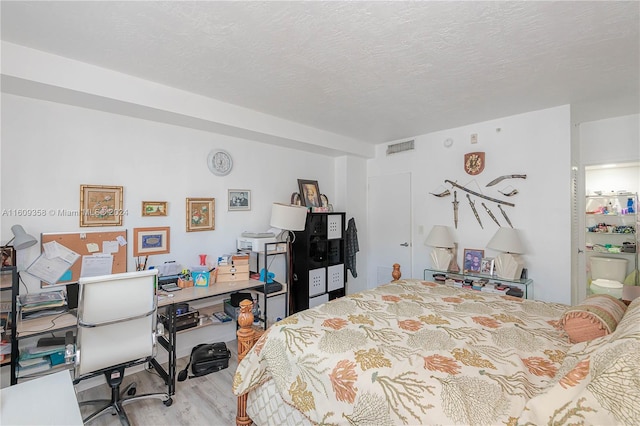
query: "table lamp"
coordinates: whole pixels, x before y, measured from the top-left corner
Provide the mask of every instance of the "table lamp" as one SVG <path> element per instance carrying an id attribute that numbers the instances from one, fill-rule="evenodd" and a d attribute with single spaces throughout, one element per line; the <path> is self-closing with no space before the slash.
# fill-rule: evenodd
<path id="1" fill-rule="evenodd" d="M 435 269 L 443 271 L 447 271 L 451 262 L 453 255 L 450 249 L 455 247 L 452 235 L 449 230 L 449 227 L 441 225 L 434 225 L 425 241 L 425 245 L 434 247 L 431 253 L 432 266 Z"/>
<path id="2" fill-rule="evenodd" d="M 31 235 L 26 233 L 25 229 L 20 225 L 12 225 L 11 229 L 14 236 L 5 246 L 9 246 L 12 241 L 13 243 L 13 247 L 17 250 L 21 250 L 32 246 L 37 243 L 37 239 Z"/>
<path id="3" fill-rule="evenodd" d="M 292 243 L 295 239 L 295 235 L 289 231 L 301 231 L 305 229 L 306 219 L 307 213 L 308 211 L 306 207 L 288 204 L 277 203 L 273 203 L 271 217 L 270 226 L 282 230 L 277 236 L 278 241 L 289 241 L 289 236 L 293 235 Z"/>
<path id="4" fill-rule="evenodd" d="M 523 263 L 518 254 L 525 252 L 517 230 L 513 228 L 500 227 L 487 245 L 487 248 L 503 252 L 495 258 L 495 266 L 496 274 L 499 278 L 511 280 L 520 280 L 523 268 Z"/>

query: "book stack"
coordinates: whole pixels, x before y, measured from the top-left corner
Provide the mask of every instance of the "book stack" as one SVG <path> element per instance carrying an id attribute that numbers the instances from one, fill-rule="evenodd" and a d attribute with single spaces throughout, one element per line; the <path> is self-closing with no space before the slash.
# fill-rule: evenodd
<path id="1" fill-rule="evenodd" d="M 66 297 L 64 290 L 58 290 L 60 291 L 55 291 L 35 293 L 31 293 L 20 295 L 18 299 L 19 310 L 23 319 L 33 318 L 45 315 L 53 315 L 63 313 L 68 311 L 68 307 Z"/>
<path id="2" fill-rule="evenodd" d="M 27 348 L 21 351 L 17 367 L 17 377 L 24 377 L 49 370 L 52 366 L 64 362 L 65 350 L 65 345 L 57 345 L 55 346 L 40 346 Z"/>

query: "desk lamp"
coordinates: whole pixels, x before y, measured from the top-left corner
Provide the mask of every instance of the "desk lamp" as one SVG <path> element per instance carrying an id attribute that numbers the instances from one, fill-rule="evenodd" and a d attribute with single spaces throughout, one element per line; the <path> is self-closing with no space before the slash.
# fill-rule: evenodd
<path id="1" fill-rule="evenodd" d="M 449 227 L 441 225 L 434 225 L 425 241 L 425 245 L 434 247 L 431 253 L 432 266 L 435 269 L 443 271 L 447 271 L 453 256 L 451 250 L 455 246 Z"/>
<path id="2" fill-rule="evenodd" d="M 487 248 L 503 252 L 495 258 L 495 263 L 496 273 L 499 278 L 511 280 L 520 280 L 523 268 L 523 263 L 518 254 L 525 252 L 517 230 L 513 228 L 500 227 L 487 245 Z"/>
<path id="3" fill-rule="evenodd" d="M 32 246 L 37 243 L 37 239 L 31 235 L 26 233 L 25 229 L 20 225 L 13 225 L 11 228 L 14 237 L 6 244 L 2 247 L 8 247 L 13 241 L 13 247 L 17 250 L 25 249 Z"/>
<path id="4" fill-rule="evenodd" d="M 270 226 L 282 230 L 277 236 L 278 241 L 286 242 L 295 240 L 295 235 L 290 231 L 301 231 L 305 229 L 307 211 L 308 211 L 306 207 L 294 205 L 278 203 L 273 203 L 271 217 Z M 292 234 L 293 236 L 292 240 L 288 239 Z"/>

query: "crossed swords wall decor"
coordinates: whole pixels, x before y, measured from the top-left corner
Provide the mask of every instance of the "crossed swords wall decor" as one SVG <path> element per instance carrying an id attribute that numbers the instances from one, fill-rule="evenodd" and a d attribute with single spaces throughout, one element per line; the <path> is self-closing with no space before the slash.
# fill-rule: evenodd
<path id="1" fill-rule="evenodd" d="M 502 205 L 515 207 L 514 203 L 509 202 L 488 196 L 482 194 L 450 180 L 446 179 L 445 182 L 449 184 L 454 188 L 458 188 L 465 192 L 471 208 L 481 228 L 485 229 L 475 206 L 475 202 L 471 199 L 470 194 L 488 201 L 494 202 L 498 204 L 498 208 L 509 226 L 513 228 L 512 222 L 510 220 Z M 526 179 L 526 175 L 522 174 L 514 174 L 500 176 L 488 183 L 486 187 L 492 186 L 506 179 L 519 178 Z M 453 190 L 454 198 L 453 205 L 454 221 L 454 225 L 457 230 L 458 218 L 459 202 L 457 199 L 457 190 Z M 500 227 L 500 223 L 489 207 L 483 201 L 481 204 L 491 219 Z M 439 193 L 430 193 L 437 197 L 444 197 L 449 196 L 451 192 L 448 189 Z M 502 195 L 509 196 L 515 195 L 519 192 L 515 189 L 510 192 L 506 193 L 499 191 Z"/>

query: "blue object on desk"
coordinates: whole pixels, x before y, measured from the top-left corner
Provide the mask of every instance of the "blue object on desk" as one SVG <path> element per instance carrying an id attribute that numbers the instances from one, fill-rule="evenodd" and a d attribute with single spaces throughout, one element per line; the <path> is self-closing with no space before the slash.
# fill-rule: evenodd
<path id="1" fill-rule="evenodd" d="M 268 272 L 267 275 L 267 283 L 273 283 L 275 277 L 275 273 L 271 272 Z M 265 282 L 265 270 L 263 267 L 260 272 L 260 281 Z"/>

